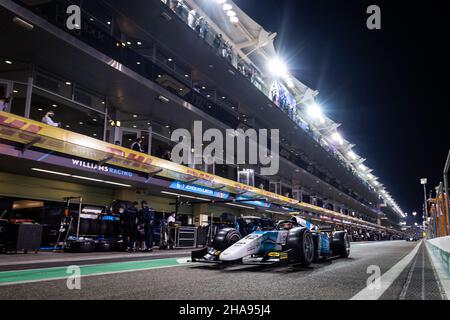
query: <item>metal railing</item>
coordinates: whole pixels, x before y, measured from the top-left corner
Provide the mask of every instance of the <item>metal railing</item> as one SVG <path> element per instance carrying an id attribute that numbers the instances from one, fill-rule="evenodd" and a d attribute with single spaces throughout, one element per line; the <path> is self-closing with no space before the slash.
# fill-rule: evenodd
<path id="1" fill-rule="evenodd" d="M 434 238 L 450 236 L 450 215 L 449 211 L 450 205 L 448 183 L 448 175 L 450 168 L 450 150 L 443 171 L 443 180 L 435 190 L 435 198 L 428 199 L 428 207 L 427 209 L 428 213 L 427 230 L 427 234 L 428 238 Z"/>

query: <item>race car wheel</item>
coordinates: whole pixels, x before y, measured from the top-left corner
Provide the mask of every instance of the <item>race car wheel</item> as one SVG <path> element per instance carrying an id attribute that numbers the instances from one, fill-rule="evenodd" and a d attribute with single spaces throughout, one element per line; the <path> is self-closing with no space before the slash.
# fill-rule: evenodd
<path id="1" fill-rule="evenodd" d="M 334 254 L 338 254 L 340 257 L 344 258 L 348 258 L 350 254 L 350 240 L 347 232 L 343 231 L 338 231 L 333 233 L 333 236 L 331 244 L 331 248 Z"/>
<path id="2" fill-rule="evenodd" d="M 314 256 L 314 243 L 313 238 L 311 232 L 306 228 L 300 228 L 294 228 L 290 230 L 286 241 L 287 247 L 291 252 L 292 262 L 297 262 L 305 266 L 309 266 L 313 262 Z"/>
<path id="3" fill-rule="evenodd" d="M 226 228 L 218 231 L 215 237 L 213 244 L 214 249 L 219 251 L 223 251 L 225 250 L 237 242 L 242 239 L 242 237 L 240 233 L 235 229 L 231 228 Z"/>
<path id="4" fill-rule="evenodd" d="M 312 234 L 314 247 L 314 251 L 313 262 L 316 263 L 320 261 L 321 259 L 321 236 L 318 234 Z"/>

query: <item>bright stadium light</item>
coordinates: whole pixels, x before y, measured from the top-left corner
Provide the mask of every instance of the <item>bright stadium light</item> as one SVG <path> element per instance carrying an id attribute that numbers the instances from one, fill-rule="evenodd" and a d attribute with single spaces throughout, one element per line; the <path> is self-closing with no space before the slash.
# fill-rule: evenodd
<path id="1" fill-rule="evenodd" d="M 217 0 L 217 1 L 219 4 L 223 4 L 228 1 L 226 0 Z"/>
<path id="2" fill-rule="evenodd" d="M 231 17 L 235 17 L 236 16 L 236 12 L 232 10 L 229 10 L 227 13 L 228 16 Z"/>
<path id="3" fill-rule="evenodd" d="M 341 145 L 345 144 L 344 143 L 344 141 L 341 135 L 337 132 L 336 132 L 334 133 L 333 133 L 331 137 L 332 137 L 333 140 Z"/>
<path id="4" fill-rule="evenodd" d="M 352 151 L 350 151 L 349 150 L 348 155 L 352 160 L 356 160 L 358 158 L 356 154 Z"/>
<path id="5" fill-rule="evenodd" d="M 230 22 L 234 23 L 238 23 L 239 21 L 238 17 L 234 16 L 230 17 Z"/>
<path id="6" fill-rule="evenodd" d="M 223 10 L 226 11 L 232 10 L 233 6 L 227 3 L 226 2 L 223 6 Z"/>
<path id="7" fill-rule="evenodd" d="M 315 119 L 319 120 L 322 124 L 325 123 L 325 119 L 321 108 L 318 104 L 314 103 L 310 105 L 309 105 L 307 109 L 307 112 L 309 116 L 313 119 Z"/>
<path id="8" fill-rule="evenodd" d="M 286 65 L 280 59 L 276 58 L 271 60 L 270 60 L 268 64 L 268 70 L 274 75 L 279 77 L 284 76 L 288 73 L 288 70 Z"/>
<path id="9" fill-rule="evenodd" d="M 334 141 L 338 142 L 340 144 L 344 144 L 344 140 L 340 134 L 338 133 L 340 132 L 336 132 L 330 137 L 332 137 Z"/>

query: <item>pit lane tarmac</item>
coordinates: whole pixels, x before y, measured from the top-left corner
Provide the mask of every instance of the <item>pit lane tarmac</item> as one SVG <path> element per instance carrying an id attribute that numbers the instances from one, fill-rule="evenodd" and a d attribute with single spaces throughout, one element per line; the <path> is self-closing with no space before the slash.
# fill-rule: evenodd
<path id="1" fill-rule="evenodd" d="M 0 294 L 3 299 L 141 299 L 156 300 L 160 299 L 177 300 L 254 300 L 319 300 L 323 299 L 342 300 L 351 299 L 367 289 L 368 267 L 377 266 L 383 274 L 392 274 L 392 269 L 400 264 L 405 266 L 379 298 L 384 299 L 413 299 L 416 292 L 422 300 L 422 291 L 417 290 L 417 286 L 421 288 L 422 268 L 426 282 L 424 299 L 442 299 L 447 297 L 440 295 L 439 282 L 432 270 L 431 261 L 427 260 L 426 251 L 417 243 L 396 241 L 392 242 L 352 243 L 351 259 L 338 259 L 313 265 L 307 268 L 292 265 L 276 267 L 262 266 L 244 266 L 220 267 L 205 265 L 178 263 L 175 268 L 171 265 L 124 271 L 119 268 L 107 274 L 98 273 L 81 278 L 81 290 L 68 290 L 65 279 L 50 280 L 43 282 L 5 284 L 0 287 Z M 414 259 L 405 264 L 405 259 L 410 257 L 412 252 L 417 259 L 412 272 Z M 179 257 L 172 257 L 172 263 L 186 254 Z M 407 289 L 403 289 L 408 282 Z"/>

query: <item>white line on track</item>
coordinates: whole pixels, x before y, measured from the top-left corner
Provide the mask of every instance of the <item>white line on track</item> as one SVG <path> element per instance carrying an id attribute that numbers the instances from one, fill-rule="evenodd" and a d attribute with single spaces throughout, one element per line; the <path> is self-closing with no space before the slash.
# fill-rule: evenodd
<path id="1" fill-rule="evenodd" d="M 352 300 L 378 300 L 384 293 L 394 282 L 411 262 L 414 258 L 418 251 L 422 242 L 420 242 L 413 250 L 395 265 L 385 273 L 381 277 L 381 288 L 369 288 L 367 287 L 350 299 Z"/>
<path id="2" fill-rule="evenodd" d="M 353 242 L 352 241 L 351 246 L 360 246 L 377 245 L 390 245 L 394 243 L 402 243 L 405 241 L 400 241 L 396 240 L 398 241 L 380 241 L 362 242 Z"/>
<path id="3" fill-rule="evenodd" d="M 191 252 L 178 251 L 174 252 L 163 252 L 154 254 L 142 253 L 114 254 L 91 256 L 93 255 L 87 256 L 83 255 L 77 256 L 72 255 L 70 258 L 66 256 L 64 257 L 58 257 L 54 259 L 28 260 L 20 261 L 21 260 L 14 261 L 10 261 L 4 262 L 0 261 L 0 266 L 28 265 L 33 264 L 68 263 L 72 262 L 87 261 L 100 261 L 105 260 L 143 258 L 147 258 L 151 259 L 156 258 L 161 258 L 173 256 L 182 256 L 190 253 Z M 54 253 L 55 257 L 60 253 Z"/>
<path id="4" fill-rule="evenodd" d="M 118 271 L 114 271 L 85 275 L 81 275 L 80 278 L 89 278 L 108 275 L 120 274 L 137 272 L 155 270 L 170 268 L 175 268 L 184 266 L 186 265 L 181 264 L 177 265 L 165 266 L 158 267 L 154 267 L 139 269 L 134 269 Z M 0 287 L 4 287 L 18 285 L 29 284 L 54 281 L 67 280 L 69 276 L 42 279 L 34 280 L 20 281 L 14 282 L 0 283 Z"/>
<path id="5" fill-rule="evenodd" d="M 414 271 L 416 267 L 418 256 L 417 254 L 416 256 L 408 274 L 406 282 L 403 288 L 399 297 L 400 300 L 405 300 L 408 289 L 411 282 Z"/>
<path id="6" fill-rule="evenodd" d="M 425 290 L 425 250 L 426 252 L 425 243 L 424 246 L 422 249 L 422 272 L 421 276 L 422 284 L 421 291 L 422 289 L 421 296 L 422 300 L 425 300 L 426 295 Z M 436 280 L 438 281 L 437 278 Z"/>

